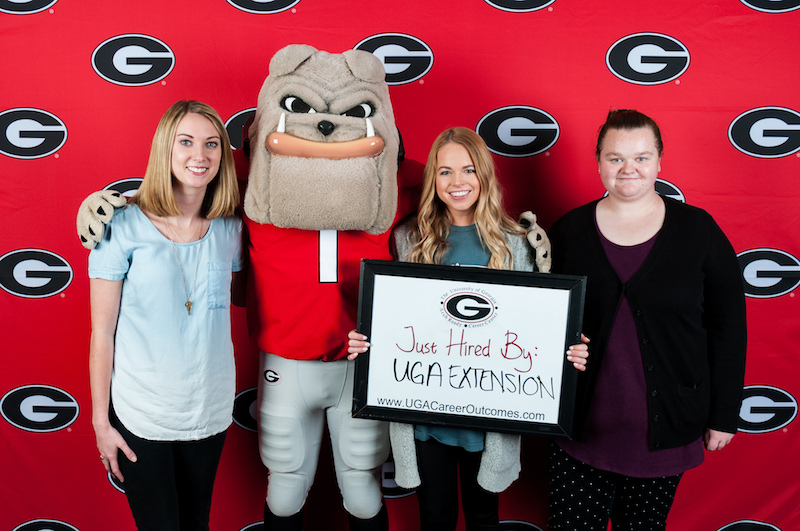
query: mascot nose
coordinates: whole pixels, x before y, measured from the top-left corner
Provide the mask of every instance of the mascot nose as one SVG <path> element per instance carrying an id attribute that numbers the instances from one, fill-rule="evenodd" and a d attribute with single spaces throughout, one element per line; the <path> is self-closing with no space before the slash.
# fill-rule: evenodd
<path id="1" fill-rule="evenodd" d="M 326 120 L 322 120 L 324 121 L 319 122 L 317 128 L 322 134 L 326 136 L 332 133 L 336 126 L 331 122 Z"/>

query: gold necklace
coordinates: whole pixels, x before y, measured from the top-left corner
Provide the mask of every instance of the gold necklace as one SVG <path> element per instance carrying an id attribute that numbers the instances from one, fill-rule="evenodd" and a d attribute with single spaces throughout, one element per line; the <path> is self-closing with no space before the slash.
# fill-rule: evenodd
<path id="1" fill-rule="evenodd" d="M 171 225 L 167 222 L 172 238 L 170 240 L 175 256 L 178 262 L 182 277 L 184 287 L 187 299 L 185 305 L 188 315 L 191 316 L 192 301 L 193 295 L 195 290 L 199 267 L 199 264 L 203 241 L 202 239 L 198 248 L 196 266 L 193 284 L 191 292 L 189 292 L 181 260 L 178 255 L 174 240 L 172 239 L 177 239 L 174 234 Z M 200 234 L 202 235 L 203 222 L 201 220 L 201 230 Z"/>

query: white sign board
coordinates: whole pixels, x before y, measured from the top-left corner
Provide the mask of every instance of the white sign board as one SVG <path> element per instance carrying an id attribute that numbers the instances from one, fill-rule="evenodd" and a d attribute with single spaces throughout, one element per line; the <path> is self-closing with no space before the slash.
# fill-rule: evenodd
<path id="1" fill-rule="evenodd" d="M 490 270 L 481 268 L 441 266 L 365 260 L 362 265 L 359 331 L 369 336 L 370 351 L 357 359 L 354 415 L 421 424 L 445 425 L 569 437 L 571 429 L 575 371 L 566 360 L 566 348 L 579 340 L 585 280 L 581 277 Z"/>

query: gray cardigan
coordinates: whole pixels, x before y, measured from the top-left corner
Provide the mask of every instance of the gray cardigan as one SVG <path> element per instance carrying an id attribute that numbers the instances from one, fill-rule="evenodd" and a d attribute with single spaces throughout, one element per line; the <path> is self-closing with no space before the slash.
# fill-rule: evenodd
<path id="1" fill-rule="evenodd" d="M 480 486 L 489 492 L 502 492 L 516 480 L 521 469 L 520 459 L 521 443 L 521 435 L 486 432 L 477 480 Z M 414 428 L 412 424 L 392 422 L 390 426 L 390 437 L 395 468 L 395 482 L 403 488 L 416 488 L 421 484 L 414 439 Z M 513 270 L 522 271 L 535 271 L 535 253 L 524 235 L 505 234 L 505 238 L 513 257 Z M 412 219 L 397 226 L 394 231 L 394 243 L 396 247 L 398 260 L 406 262 L 411 246 L 408 236 L 412 229 L 414 220 Z"/>

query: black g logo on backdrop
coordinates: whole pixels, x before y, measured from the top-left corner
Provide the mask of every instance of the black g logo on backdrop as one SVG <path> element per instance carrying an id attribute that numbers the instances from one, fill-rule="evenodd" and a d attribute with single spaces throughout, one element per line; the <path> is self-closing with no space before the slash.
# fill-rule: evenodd
<path id="1" fill-rule="evenodd" d="M 549 114 L 539 109 L 523 106 L 509 106 L 492 111 L 480 119 L 475 131 L 485 140 L 489 150 L 497 154 L 512 157 L 523 157 L 535 155 L 544 152 L 555 144 L 560 134 L 560 129 L 556 120 Z"/>
<path id="2" fill-rule="evenodd" d="M 790 292 L 800 285 L 800 261 L 791 254 L 775 249 L 762 248 L 743 251 L 737 255 L 744 282 L 745 295 L 754 298 L 771 298 L 780 296 Z"/>
<path id="3" fill-rule="evenodd" d="M 257 431 L 256 411 L 257 407 L 257 389 L 256 387 L 245 390 L 235 396 L 233 412 L 232 418 L 235 424 L 248 431 L 255 432 Z"/>
<path id="4" fill-rule="evenodd" d="M 739 520 L 741 521 L 734 522 L 716 530 L 719 531 L 781 531 L 781 529 L 774 525 L 768 523 L 750 520 Z"/>
<path id="5" fill-rule="evenodd" d="M 741 114 L 733 120 L 728 131 L 729 140 L 738 150 L 748 155 L 761 158 L 777 158 L 792 154 L 800 150 L 800 113 L 787 108 L 775 107 L 763 107 L 753 109 Z"/>
<path id="6" fill-rule="evenodd" d="M 775 431 L 784 427 L 794 420 L 798 411 L 798 404 L 792 395 L 781 389 L 769 386 L 746 386 L 743 391 L 743 396 L 740 414 L 739 431 L 750 433 L 765 433 Z"/>
<path id="7" fill-rule="evenodd" d="M 409 83 L 421 78 L 433 67 L 433 53 L 430 47 L 420 39 L 409 35 L 394 33 L 387 33 L 372 36 L 359 42 L 354 49 L 370 52 L 380 59 L 386 72 L 386 83 L 390 85 L 397 85 Z"/>
<path id="8" fill-rule="evenodd" d="M 25 15 L 37 13 L 43 11 L 56 3 L 58 0 L 32 0 L 25 2 L 9 0 L 0 0 L 0 12 L 11 14 Z"/>
<path id="9" fill-rule="evenodd" d="M 511 12 L 529 12 L 538 10 L 548 6 L 556 1 L 554 0 L 484 0 L 490 5 L 501 10 Z"/>
<path id="10" fill-rule="evenodd" d="M 57 151 L 65 144 L 67 137 L 67 127 L 57 116 L 42 110 L 30 108 L 16 108 L 0 112 L 0 152 L 10 157 L 21 159 L 32 159 L 45 157 Z"/>
<path id="11" fill-rule="evenodd" d="M 79 531 L 78 528 L 64 522 L 47 519 L 37 519 L 25 523 L 16 527 L 11 531 Z"/>
<path id="12" fill-rule="evenodd" d="M 225 123 L 225 127 L 230 139 L 232 150 L 243 149 L 243 141 L 246 135 L 245 127 L 249 125 L 248 123 L 255 114 L 256 112 L 256 108 L 249 108 L 239 112 L 230 117 Z"/>
<path id="13" fill-rule="evenodd" d="M 284 11 L 299 3 L 300 0 L 271 0 L 267 1 L 261 0 L 227 0 L 229 4 L 236 8 L 249 13 L 258 14 L 272 14 Z"/>
<path id="14" fill-rule="evenodd" d="M 652 85 L 665 83 L 675 79 L 684 73 L 688 68 L 690 60 L 690 55 L 688 50 L 680 41 L 665 35 L 653 33 L 640 33 L 627 36 L 617 41 L 611 46 L 606 55 L 607 66 L 614 75 L 623 80 L 634 84 L 645 85 Z"/>
<path id="15" fill-rule="evenodd" d="M 795 10 L 800 8 L 800 0 L 741 0 L 743 4 L 756 10 L 769 13 L 781 13 Z"/>
<path id="16" fill-rule="evenodd" d="M 68 287 L 73 277 L 73 271 L 68 262 L 58 255 L 45 250 L 35 249 L 23 249 L 10 252 L 0 257 L 0 288 L 12 294 L 25 298 L 43 298 L 55 295 Z"/>
<path id="17" fill-rule="evenodd" d="M 13 425 L 23 430 L 35 432 L 51 432 L 63 429 L 73 423 L 78 417 L 79 409 L 77 401 L 70 395 L 64 391 L 55 387 L 40 385 L 30 385 L 17 388 L 10 391 L 0 400 L 0 410 L 4 418 Z"/>
<path id="18" fill-rule="evenodd" d="M 175 64 L 175 56 L 171 49 L 163 42 L 153 37 L 136 34 L 127 34 L 110 38 L 99 45 L 93 52 L 91 62 L 96 73 L 106 80 L 117 85 L 130 86 L 142 86 L 152 84 L 166 77 L 172 70 Z"/>
<path id="19" fill-rule="evenodd" d="M 104 190 L 112 190 L 120 193 L 126 197 L 130 198 L 135 194 L 143 181 L 143 178 L 129 178 L 116 181 L 104 187 Z"/>

